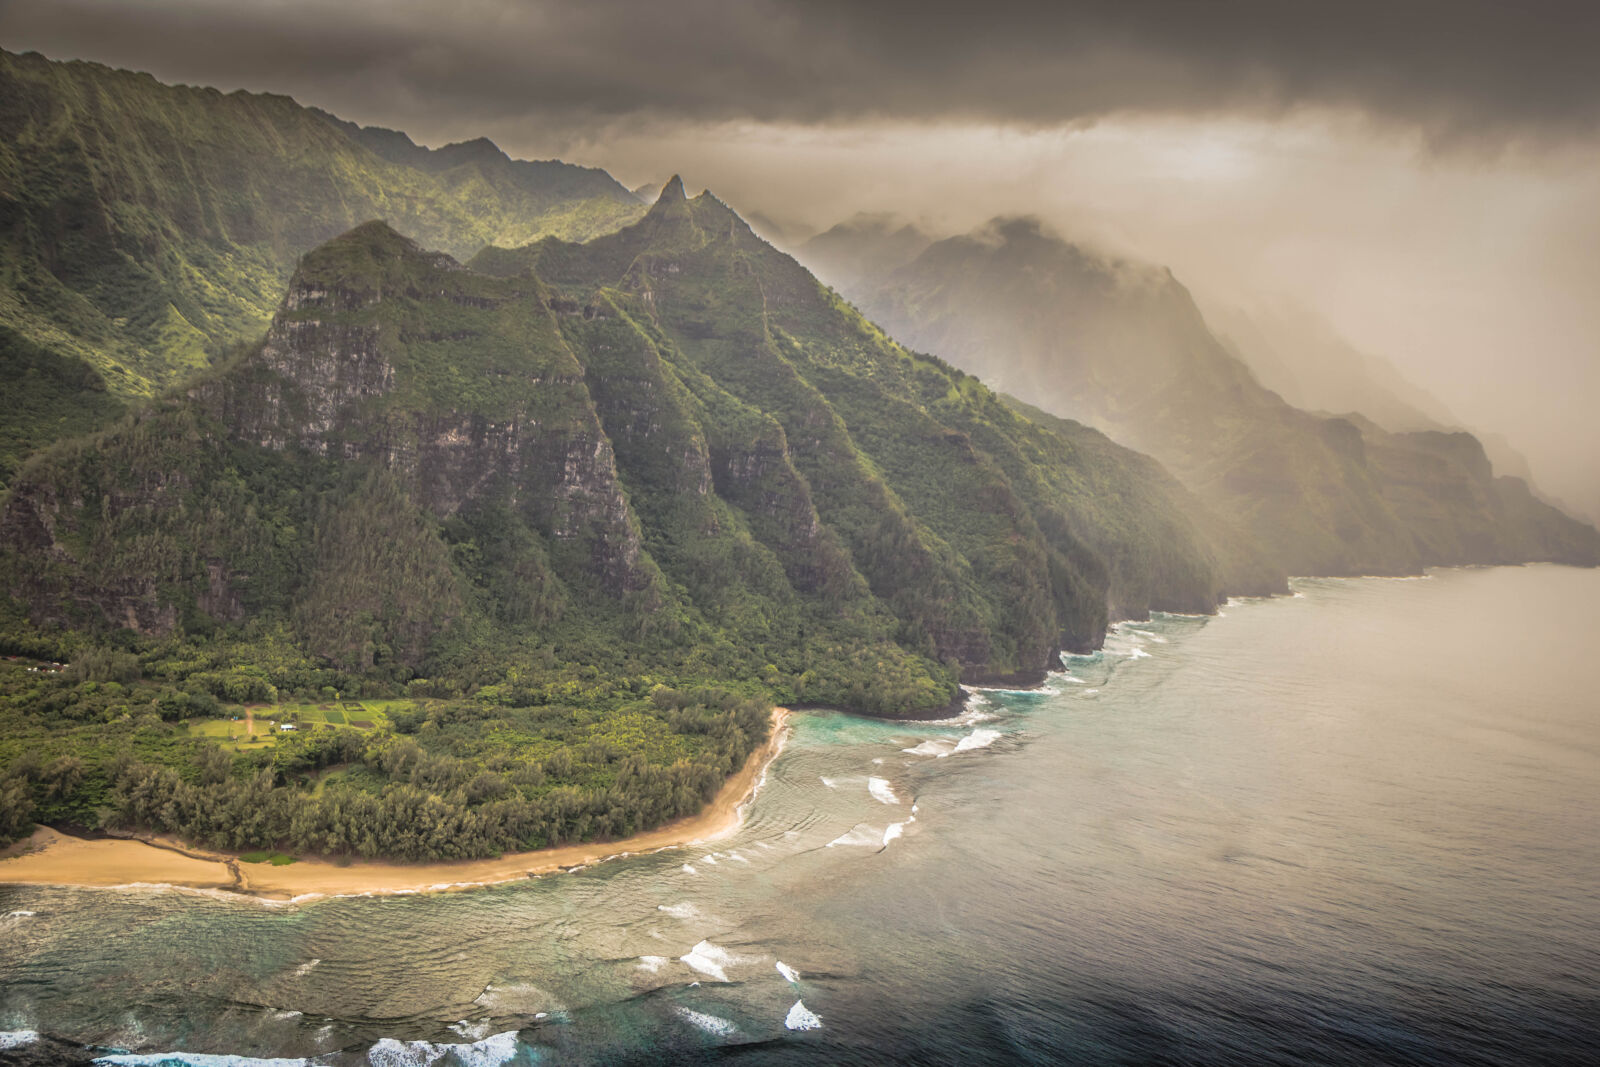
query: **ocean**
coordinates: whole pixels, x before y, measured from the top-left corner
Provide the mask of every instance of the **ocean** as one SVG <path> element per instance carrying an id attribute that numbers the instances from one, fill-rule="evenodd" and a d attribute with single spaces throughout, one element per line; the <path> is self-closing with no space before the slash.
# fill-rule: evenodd
<path id="1" fill-rule="evenodd" d="M 0 888 L 0 1063 L 451 1065 L 692 1063 L 795 1064 L 1592 1064 L 1600 1061 L 1600 703 L 1593 672 L 1600 649 L 1600 571 L 1536 566 L 1438 571 L 1420 579 L 1296 580 L 1292 597 L 1230 603 L 1217 618 L 1165 616 L 1118 626 L 1099 655 L 1074 658 L 1038 692 L 979 690 L 957 721 L 897 723 L 806 712 L 733 837 L 468 893 L 324 899 L 289 905 L 172 889 Z"/>

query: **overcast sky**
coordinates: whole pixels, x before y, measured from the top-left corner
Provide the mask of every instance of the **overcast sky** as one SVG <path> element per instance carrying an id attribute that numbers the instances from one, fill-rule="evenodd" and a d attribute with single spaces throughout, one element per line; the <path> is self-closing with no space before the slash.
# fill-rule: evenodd
<path id="1" fill-rule="evenodd" d="M 1204 299 L 1241 305 L 1286 299 L 1320 313 L 1357 346 L 1387 357 L 1471 425 L 1507 434 L 1553 492 L 1600 511 L 1600 3 L 1362 0 L 1315 4 L 1277 0 L 902 3 L 865 0 L 589 0 L 585 2 L 342 0 L 0 0 L 0 46 L 147 70 L 163 80 L 282 92 L 355 121 L 403 129 L 427 144 L 488 135 L 513 154 L 604 165 L 630 186 L 681 171 L 692 190 L 708 186 L 737 207 L 802 227 L 823 227 L 859 211 L 899 210 L 944 227 L 967 227 L 999 212 L 1036 212 L 1075 237 L 1167 264 Z"/>

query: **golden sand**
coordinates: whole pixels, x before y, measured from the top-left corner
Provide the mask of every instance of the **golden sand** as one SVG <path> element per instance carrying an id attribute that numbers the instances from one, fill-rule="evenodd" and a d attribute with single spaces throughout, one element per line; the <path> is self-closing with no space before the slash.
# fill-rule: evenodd
<path id="1" fill-rule="evenodd" d="M 304 859 L 285 866 L 240 863 L 235 856 L 191 848 L 166 838 L 88 840 L 40 827 L 29 840 L 7 850 L 8 858 L 0 859 L 0 883 L 100 886 L 162 885 L 225 890 L 278 900 L 340 895 L 409 893 L 452 890 L 510 881 L 591 864 L 623 855 L 652 852 L 710 840 L 729 834 L 740 825 L 743 811 L 786 741 L 788 709 L 774 708 L 770 739 L 730 778 L 701 812 L 622 840 L 560 847 L 505 855 L 498 859 L 414 864 L 359 860 L 341 864 L 319 859 Z"/>

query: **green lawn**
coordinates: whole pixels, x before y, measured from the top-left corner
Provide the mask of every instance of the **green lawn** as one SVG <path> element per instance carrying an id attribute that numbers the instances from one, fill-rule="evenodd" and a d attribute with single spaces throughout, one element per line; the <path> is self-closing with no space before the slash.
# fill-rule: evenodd
<path id="1" fill-rule="evenodd" d="M 346 701 L 336 704 L 287 703 L 275 706 L 254 708 L 254 737 L 245 737 L 246 721 L 241 707 L 227 707 L 228 718 L 192 721 L 186 725 L 189 735 L 213 738 L 223 747 L 237 751 L 268 747 L 279 734 L 279 723 L 294 721 L 300 730 L 314 729 L 353 728 L 364 730 L 384 727 L 389 724 L 386 708 L 410 702 L 404 700 Z"/>
<path id="2" fill-rule="evenodd" d="M 275 866 L 283 866 L 295 862 L 294 857 L 279 852 L 255 851 L 239 854 L 240 861 L 250 863 L 269 863 Z"/>
<path id="3" fill-rule="evenodd" d="M 271 743 L 271 731 L 276 728 L 269 720 L 259 717 L 255 720 L 255 733 L 253 737 L 246 735 L 246 720 L 241 716 L 236 721 L 230 718 L 190 721 L 187 725 L 187 731 L 192 736 L 213 737 L 222 747 L 237 750 L 265 747 Z"/>
<path id="4" fill-rule="evenodd" d="M 383 709 L 392 705 L 409 701 L 344 701 L 337 703 L 282 703 L 271 710 L 281 721 L 290 721 L 291 716 L 303 726 L 357 726 L 361 722 L 370 723 L 370 729 L 388 725 L 388 719 Z"/>

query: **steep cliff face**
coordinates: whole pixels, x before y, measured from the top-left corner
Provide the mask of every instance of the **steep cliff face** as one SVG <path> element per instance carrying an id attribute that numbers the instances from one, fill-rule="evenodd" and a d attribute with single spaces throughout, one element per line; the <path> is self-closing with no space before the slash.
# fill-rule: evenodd
<path id="1" fill-rule="evenodd" d="M 1387 433 L 1363 418 L 1331 418 L 1300 411 L 1260 385 L 1241 361 L 1213 336 L 1188 293 L 1166 270 L 1099 257 L 1043 231 L 1029 220 L 1001 220 L 975 234 L 925 244 L 920 250 L 899 231 L 848 226 L 814 241 L 810 251 L 874 320 L 913 348 L 934 353 L 1057 415 L 1080 419 L 1157 458 L 1218 511 L 1237 520 L 1281 568 L 1299 574 L 1405 574 L 1433 564 L 1493 563 L 1548 559 L 1590 565 L 1600 562 L 1600 537 L 1546 507 L 1511 518 L 1480 447 L 1467 435 Z M 898 266 L 885 258 L 898 249 Z"/>
<path id="2" fill-rule="evenodd" d="M 1282 589 L 1282 573 L 1242 565 L 1248 546 L 1153 464 L 1074 424 L 1018 414 L 971 377 L 899 348 L 708 194 L 690 202 L 675 182 L 641 223 L 581 246 L 549 239 L 518 251 L 488 250 L 468 269 L 375 223 L 361 226 L 304 257 L 261 345 L 101 436 L 61 444 L 25 466 L 1 517 L 3 578 L 38 626 L 176 637 L 275 628 L 313 656 L 354 672 L 482 678 L 487 654 L 501 673 L 551 661 L 633 664 L 625 669 L 758 682 L 780 697 L 892 714 L 947 705 L 957 679 L 1039 679 L 1060 650 L 1098 647 L 1109 613 L 1212 609 L 1225 593 Z"/>
<path id="3" fill-rule="evenodd" d="M 379 223 L 358 228 L 305 258 L 263 344 L 221 373 L 97 440 L 65 446 L 27 470 L 5 514 L 5 530 L 22 551 L 50 562 L 14 587 L 42 621 L 123 625 L 142 634 L 170 633 L 188 612 L 227 622 L 274 608 L 295 617 L 320 652 L 347 666 L 371 667 L 379 644 L 401 662 L 419 664 L 433 636 L 466 611 L 462 588 L 438 529 L 448 520 L 502 511 L 545 547 L 522 567 L 525 582 L 549 585 L 554 567 L 614 598 L 650 592 L 659 583 L 618 480 L 610 443 L 596 416 L 579 365 L 562 343 L 542 286 L 510 284 L 464 271 L 447 256 L 425 252 Z M 216 522 L 194 523 L 193 511 L 227 487 L 241 466 L 249 470 L 233 532 L 225 496 L 205 510 Z M 326 497 L 315 501 L 280 484 L 298 474 Z M 278 579 L 259 595 L 261 553 Z M 284 512 L 276 531 L 261 530 L 264 509 Z M 243 541 L 268 537 L 280 541 L 248 551 Z M 377 636 L 359 631 L 373 619 Z"/>
<path id="4" fill-rule="evenodd" d="M 491 241 L 517 245 L 549 232 L 580 239 L 636 219 L 645 206 L 603 172 L 552 162 L 513 162 L 487 143 L 380 155 L 366 132 L 281 97 L 162 85 L 147 75 L 0 51 L 0 274 L 0 367 L 35 349 L 59 361 L 83 361 L 94 371 L 70 396 L 53 398 L 70 415 L 107 416 L 101 397 L 149 397 L 208 367 L 236 343 L 258 339 L 300 255 L 366 219 L 383 217 L 433 247 L 465 256 Z M 58 418 L 11 424 L 18 456 L 62 434 Z"/>
<path id="5" fill-rule="evenodd" d="M 756 237 L 738 217 L 708 193 L 689 201 L 675 180 L 641 223 L 578 247 L 549 239 L 519 251 L 485 250 L 473 267 L 506 276 L 539 276 L 577 302 L 594 287 L 611 287 L 620 313 L 656 340 L 664 359 L 705 402 L 755 409 L 782 434 L 756 430 L 767 446 L 717 458 L 718 490 L 741 503 L 782 458 L 806 488 L 822 524 L 833 531 L 869 589 L 901 618 L 903 637 L 941 659 L 960 663 L 967 679 L 1037 675 L 1060 647 L 1097 648 L 1107 612 L 1108 569 L 1084 538 L 1113 542 L 1104 514 L 1114 494 L 1073 496 L 1070 487 L 1089 465 L 1061 436 L 1018 417 L 975 381 L 900 348 L 817 283 L 803 268 Z M 1214 547 L 1194 553 L 1188 574 L 1166 573 L 1154 582 L 1130 551 L 1113 570 L 1118 614 L 1135 614 L 1172 603 L 1209 611 L 1221 593 Z M 764 518 L 774 550 L 792 554 L 796 532 L 811 529 L 803 512 L 771 530 L 772 496 L 762 495 Z M 1173 496 L 1152 497 L 1133 526 L 1201 507 L 1172 486 Z M 1261 566 L 1243 582 L 1261 590 L 1281 588 L 1281 575 Z M 1206 539 L 1190 524 L 1179 537 L 1182 554 Z M 1128 466 L 1118 472 L 1127 483 L 1165 476 Z M 1241 541 L 1218 522 L 1210 532 L 1219 544 Z"/>
<path id="6" fill-rule="evenodd" d="M 561 338 L 545 288 L 535 281 L 520 286 L 466 271 L 447 255 L 424 252 L 380 222 L 359 227 L 304 259 L 262 346 L 221 377 L 189 392 L 239 439 L 274 450 L 297 449 L 318 456 L 364 461 L 391 473 L 415 501 L 441 522 L 472 507 L 503 506 L 562 547 L 566 558 L 585 561 L 614 592 L 643 589 L 652 578 L 641 566 L 640 540 L 617 480 L 611 445 L 597 418 L 579 364 Z"/>

